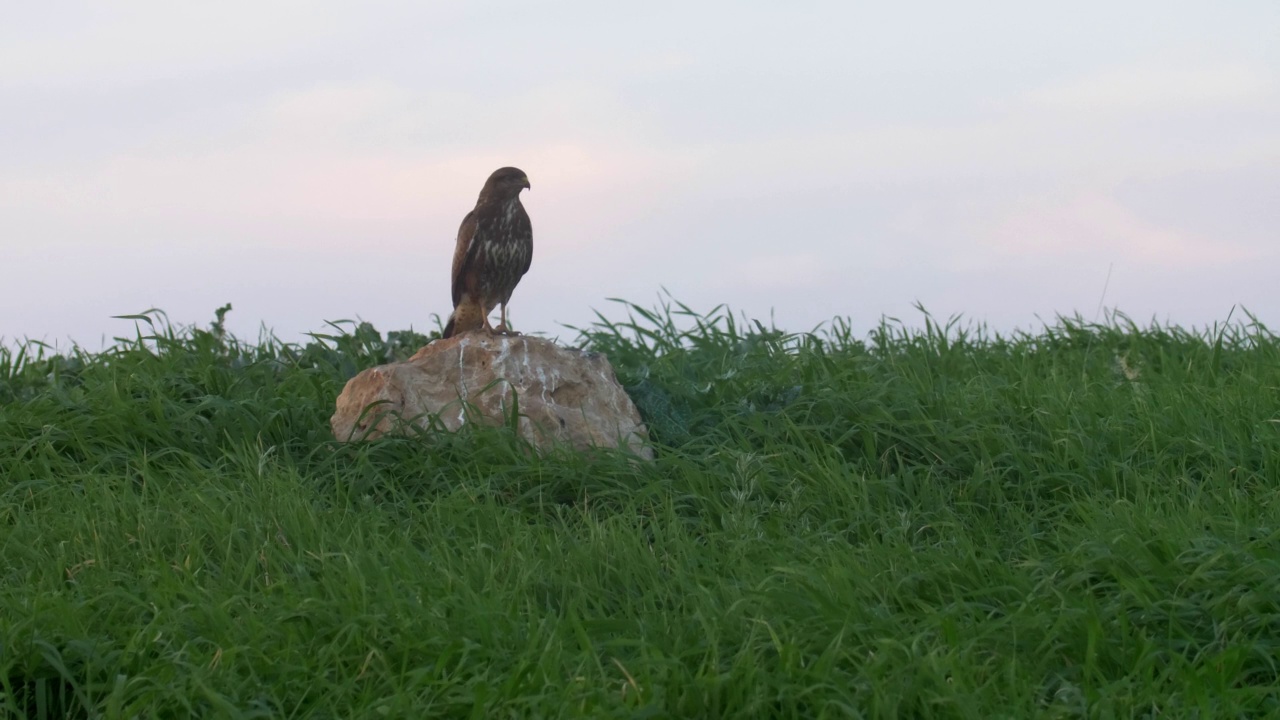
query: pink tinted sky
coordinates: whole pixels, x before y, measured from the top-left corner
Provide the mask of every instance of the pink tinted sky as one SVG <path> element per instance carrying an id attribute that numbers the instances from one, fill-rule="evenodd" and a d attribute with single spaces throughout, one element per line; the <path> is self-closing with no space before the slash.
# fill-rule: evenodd
<path id="1" fill-rule="evenodd" d="M 4 263 L 0 336 L 95 345 L 132 325 L 109 317 L 160 306 L 178 323 L 207 322 L 218 305 L 232 301 L 231 328 L 253 338 L 262 323 L 291 341 L 333 319 L 362 317 L 384 330 L 433 327 L 431 316 L 449 311 L 448 267 L 457 226 L 490 170 L 511 163 L 528 171 L 534 189 L 524 197 L 535 226 L 535 262 L 512 300 L 515 327 L 568 336 L 559 323 L 584 324 L 614 296 L 651 305 L 662 287 L 697 309 L 722 303 L 797 331 L 843 314 L 864 331 L 884 313 L 915 323 L 917 300 L 939 317 L 957 313 L 1004 330 L 1079 311 L 1092 319 L 1101 301 L 1134 317 L 1204 326 L 1242 304 L 1273 326 L 1280 316 L 1280 4 L 1075 3 L 1054 9 L 1026 3 L 927 3 L 863 9 L 846 2 L 748 3 L 281 3 L 28 5 L 8 10 L 0 34 L 0 255 Z"/>

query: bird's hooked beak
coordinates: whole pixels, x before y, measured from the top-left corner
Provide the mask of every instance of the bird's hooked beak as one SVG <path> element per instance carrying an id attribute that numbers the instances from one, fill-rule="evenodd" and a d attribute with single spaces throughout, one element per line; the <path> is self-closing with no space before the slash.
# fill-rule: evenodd
<path id="1" fill-rule="evenodd" d="M 522 186 L 523 188 L 531 190 L 531 185 L 527 175 L 522 178 Z"/>

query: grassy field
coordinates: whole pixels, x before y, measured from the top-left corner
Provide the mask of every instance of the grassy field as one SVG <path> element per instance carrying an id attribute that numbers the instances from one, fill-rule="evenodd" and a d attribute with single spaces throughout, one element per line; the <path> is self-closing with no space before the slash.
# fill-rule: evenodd
<path id="1" fill-rule="evenodd" d="M 304 346 L 243 342 L 211 329 L 172 329 L 156 313 L 139 320 L 140 336 L 101 352 L 50 356 L 33 344 L 0 351 L 0 718 L 7 717 L 974 717 L 1280 717 L 1280 338 L 1252 319 L 1204 331 L 1063 319 L 1040 333 L 1000 337 L 954 324 L 912 330 L 888 321 L 863 339 L 838 320 L 814 334 L 789 335 L 715 311 L 701 316 L 676 308 L 628 308 L 633 321 L 585 328 L 580 341 L 608 354 L 649 424 L 658 460 L 639 465 L 618 454 L 531 457 L 502 428 L 347 446 L 332 442 L 327 423 L 337 392 L 356 370 L 412 353 L 426 338 L 353 325 Z"/>

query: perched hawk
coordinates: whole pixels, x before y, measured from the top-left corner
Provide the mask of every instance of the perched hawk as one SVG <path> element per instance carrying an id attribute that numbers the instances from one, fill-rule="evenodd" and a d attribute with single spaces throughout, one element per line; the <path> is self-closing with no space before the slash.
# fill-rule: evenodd
<path id="1" fill-rule="evenodd" d="M 504 167 L 493 172 L 482 189 L 474 209 L 465 216 L 459 229 L 452 267 L 452 297 L 454 309 L 441 337 L 447 338 L 477 328 L 495 333 L 487 317 L 495 306 L 501 305 L 501 321 L 495 332 L 508 334 L 506 307 L 513 291 L 530 266 L 532 254 L 532 235 L 530 219 L 519 199 L 520 191 L 531 187 L 526 174 L 515 167 Z"/>

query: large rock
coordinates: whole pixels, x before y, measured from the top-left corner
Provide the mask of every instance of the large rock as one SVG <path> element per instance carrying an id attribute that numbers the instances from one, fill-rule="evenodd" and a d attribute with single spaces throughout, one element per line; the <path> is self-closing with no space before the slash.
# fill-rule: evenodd
<path id="1" fill-rule="evenodd" d="M 427 428 L 435 415 L 452 432 L 469 420 L 501 425 L 518 405 L 520 434 L 538 449 L 564 442 L 577 449 L 624 446 L 640 457 L 652 459 L 652 450 L 644 443 L 648 436 L 634 405 L 618 381 L 605 355 L 563 348 L 545 339 L 522 336 L 511 337 L 475 332 L 429 343 L 407 361 L 369 368 L 350 380 L 338 398 L 331 425 L 336 438 L 343 441 L 373 437 L 403 429 L 402 420 Z"/>

